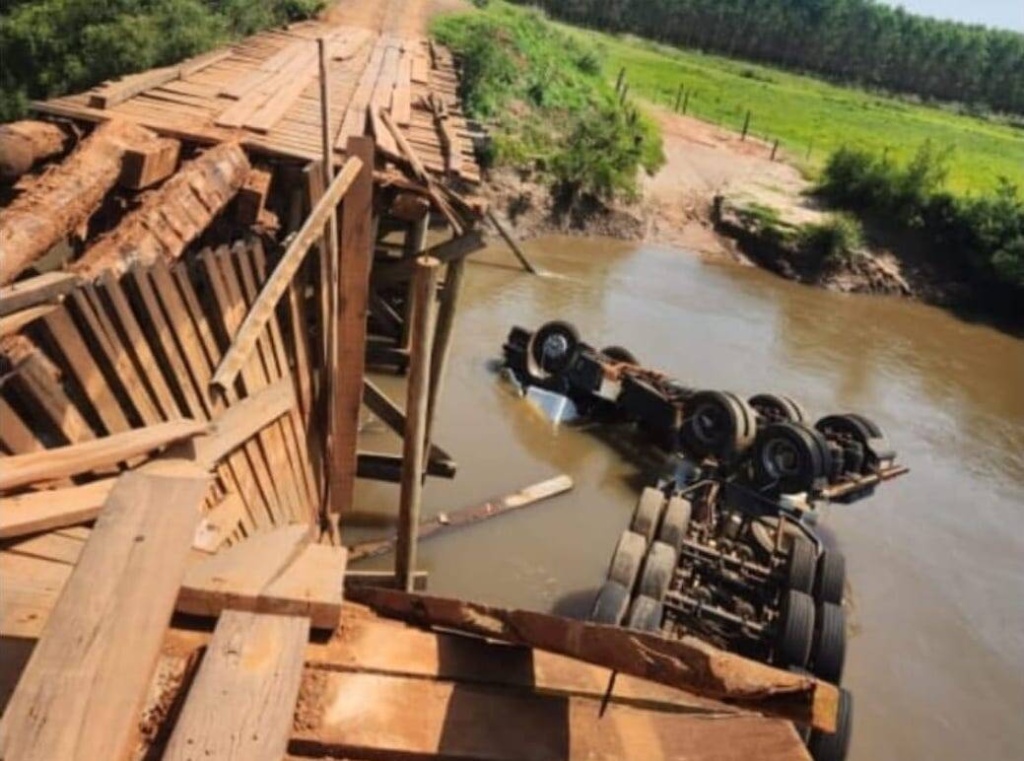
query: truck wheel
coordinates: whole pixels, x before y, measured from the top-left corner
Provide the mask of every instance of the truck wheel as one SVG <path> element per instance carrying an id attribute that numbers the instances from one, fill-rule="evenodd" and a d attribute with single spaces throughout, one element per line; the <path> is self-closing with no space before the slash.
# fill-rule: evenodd
<path id="1" fill-rule="evenodd" d="M 542 325 L 531 337 L 527 346 L 528 370 L 531 375 L 542 380 L 563 375 L 571 366 L 575 360 L 580 348 L 580 341 L 578 332 L 572 324 L 562 321 L 552 321 Z"/>
<path id="2" fill-rule="evenodd" d="M 818 608 L 815 619 L 817 629 L 811 656 L 811 670 L 814 675 L 825 681 L 838 685 L 841 681 L 845 659 L 846 630 L 845 625 L 845 613 L 839 605 L 828 603 L 821 603 Z"/>
<path id="3" fill-rule="evenodd" d="M 843 602 L 845 583 L 845 558 L 842 552 L 835 550 L 824 550 L 818 560 L 815 597 L 818 602 L 832 603 L 838 605 Z"/>
<path id="4" fill-rule="evenodd" d="M 669 501 L 658 536 L 658 541 L 669 545 L 678 553 L 681 549 L 686 536 L 692 512 L 692 505 L 689 499 L 679 496 L 673 496 Z"/>
<path id="5" fill-rule="evenodd" d="M 772 423 L 762 428 L 758 434 L 753 453 L 754 474 L 757 483 L 763 486 L 776 485 L 780 493 L 793 493 L 810 491 L 818 479 L 828 475 L 830 463 L 827 447 L 818 432 L 798 423 Z"/>
<path id="6" fill-rule="evenodd" d="M 896 454 L 882 434 L 881 429 L 867 417 L 855 414 L 826 415 L 815 424 L 816 429 L 829 437 L 835 437 L 858 444 L 863 450 L 862 464 L 856 468 L 847 467 L 848 471 L 863 473 L 875 472 L 881 460 L 893 459 Z"/>
<path id="7" fill-rule="evenodd" d="M 756 416 L 746 403 L 734 395 L 716 391 L 702 391 L 694 394 L 684 404 L 684 418 L 679 437 L 681 447 L 697 459 L 713 456 L 720 459 L 742 452 L 749 445 L 756 427 Z"/>
<path id="8" fill-rule="evenodd" d="M 603 348 L 599 353 L 613 362 L 634 365 L 640 364 L 634 355 L 628 350 L 621 346 L 614 345 Z"/>
<path id="9" fill-rule="evenodd" d="M 643 536 L 628 530 L 622 533 L 611 562 L 607 577 L 610 581 L 616 581 L 631 592 L 636 582 L 641 566 L 647 544 Z"/>
<path id="10" fill-rule="evenodd" d="M 787 590 L 783 595 L 777 626 L 773 663 L 781 667 L 794 666 L 804 668 L 808 662 L 814 638 L 814 621 L 815 613 L 813 600 L 809 595 L 795 590 Z"/>
<path id="11" fill-rule="evenodd" d="M 811 595 L 815 587 L 815 582 L 817 563 L 817 558 L 815 549 L 811 542 L 800 536 L 794 536 L 791 541 L 786 567 L 786 586 L 790 589 Z"/>
<path id="12" fill-rule="evenodd" d="M 654 632 L 660 631 L 663 617 L 663 606 L 660 601 L 641 594 L 634 599 L 630 607 L 626 622 L 628 628 L 641 631 Z"/>
<path id="13" fill-rule="evenodd" d="M 814 761 L 845 761 L 848 752 L 853 722 L 853 700 L 852 695 L 847 689 L 840 689 L 837 714 L 837 725 L 835 733 L 826 733 L 816 729 L 811 731 L 808 743 L 808 749 Z"/>
<path id="14" fill-rule="evenodd" d="M 748 403 L 763 420 L 765 424 L 773 422 L 804 422 L 806 414 L 802 407 L 789 397 L 771 394 L 759 394 L 749 398 Z"/>
<path id="15" fill-rule="evenodd" d="M 617 625 L 621 624 L 626 614 L 630 599 L 629 592 L 625 587 L 617 582 L 608 580 L 602 586 L 595 600 L 590 619 L 597 623 L 612 625 Z"/>
<path id="16" fill-rule="evenodd" d="M 652 487 L 646 487 L 641 494 L 630 523 L 630 530 L 644 537 L 646 543 L 651 542 L 658 528 L 665 502 L 665 496 L 659 489 Z"/>
<path id="17" fill-rule="evenodd" d="M 639 589 L 639 595 L 650 597 L 659 602 L 663 600 L 672 580 L 678 559 L 677 554 L 673 547 L 657 540 L 650 547 L 645 558 L 643 570 L 640 578 Z"/>

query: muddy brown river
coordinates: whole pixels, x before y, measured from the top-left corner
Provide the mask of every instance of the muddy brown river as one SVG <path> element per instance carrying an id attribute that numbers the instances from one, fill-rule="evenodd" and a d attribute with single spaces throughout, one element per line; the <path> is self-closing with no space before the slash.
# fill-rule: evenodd
<path id="1" fill-rule="evenodd" d="M 430 590 L 500 604 L 583 615 L 602 580 L 615 542 L 629 518 L 645 476 L 613 446 L 582 429 L 554 428 L 501 386 L 490 366 L 512 324 L 533 328 L 552 318 L 570 319 L 591 344 L 625 344 L 645 363 L 663 369 L 691 386 L 792 395 L 816 417 L 831 411 L 860 411 L 875 418 L 912 472 L 859 503 L 827 508 L 823 520 L 847 555 L 851 627 L 844 681 L 857 700 L 852 761 L 971 759 L 998 761 L 1024 758 L 1024 342 L 984 326 L 970 324 L 937 309 L 891 299 L 840 295 L 792 284 L 758 270 L 705 262 L 675 249 L 608 241 L 550 238 L 528 244 L 530 253 L 551 276 L 525 276 L 505 251 L 487 250 L 469 267 L 448 379 L 437 425 L 437 439 L 460 463 L 455 481 L 429 480 L 423 510 L 428 515 L 467 506 L 565 471 L 577 481 L 574 491 L 552 501 L 425 542 L 420 546 L 420 566 L 430 572 Z M 395 487 L 363 488 L 366 511 L 347 535 L 349 542 L 379 535 L 398 503 Z M 400 380 L 383 379 L 390 392 L 401 395 Z M 387 567 L 390 557 L 369 563 Z"/>

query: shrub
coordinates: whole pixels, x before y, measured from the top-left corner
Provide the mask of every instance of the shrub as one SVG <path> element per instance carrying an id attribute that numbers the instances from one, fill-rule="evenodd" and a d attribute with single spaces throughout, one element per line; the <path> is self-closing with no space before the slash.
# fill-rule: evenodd
<path id="1" fill-rule="evenodd" d="M 801 226 L 798 236 L 798 247 L 802 254 L 818 265 L 835 265 L 851 261 L 863 244 L 863 231 L 860 222 L 855 218 L 847 214 L 833 214 L 821 223 L 811 223 Z"/>

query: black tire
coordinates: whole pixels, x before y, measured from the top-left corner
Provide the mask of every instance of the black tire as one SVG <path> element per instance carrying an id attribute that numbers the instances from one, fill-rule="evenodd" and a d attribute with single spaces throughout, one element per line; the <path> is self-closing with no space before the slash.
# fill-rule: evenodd
<path id="1" fill-rule="evenodd" d="M 643 536 L 627 530 L 623 532 L 614 552 L 607 576 L 608 580 L 621 584 L 628 592 L 632 592 L 639 574 L 647 545 Z"/>
<path id="2" fill-rule="evenodd" d="M 681 448 L 696 459 L 711 457 L 726 459 L 745 450 L 751 442 L 756 426 L 756 415 L 745 402 L 734 395 L 716 391 L 701 391 L 692 395 L 684 404 L 684 418 L 679 438 Z"/>
<path id="3" fill-rule="evenodd" d="M 565 375 L 577 357 L 580 349 L 580 341 L 578 332 L 572 324 L 562 321 L 552 321 L 542 325 L 530 338 L 527 348 L 528 371 L 533 376 L 540 379 L 556 378 Z"/>
<path id="4" fill-rule="evenodd" d="M 789 397 L 771 394 L 758 394 L 749 398 L 748 402 L 765 424 L 776 422 L 804 422 L 806 415 L 802 407 Z"/>
<path id="5" fill-rule="evenodd" d="M 590 617 L 593 622 L 616 626 L 621 624 L 626 615 L 630 600 L 629 591 L 622 585 L 617 582 L 608 580 L 603 585 L 599 591 L 594 603 Z"/>
<path id="6" fill-rule="evenodd" d="M 830 438 L 837 438 L 847 451 L 848 462 L 846 470 L 850 472 L 863 473 L 875 472 L 878 468 L 880 461 L 894 459 L 896 454 L 882 434 L 881 429 L 867 417 L 853 413 L 847 414 L 825 416 L 815 424 L 815 428 Z M 849 461 L 854 459 L 849 452 L 854 449 L 843 443 L 857 443 L 864 453 L 860 463 L 851 465 Z"/>
<path id="7" fill-rule="evenodd" d="M 761 486 L 773 486 L 781 493 L 794 493 L 811 491 L 818 480 L 827 477 L 831 463 L 826 443 L 818 432 L 798 423 L 773 423 L 762 428 L 757 437 L 752 454 L 755 481 Z"/>
<path id="8" fill-rule="evenodd" d="M 613 362 L 634 365 L 640 364 L 634 355 L 628 350 L 621 346 L 614 345 L 603 348 L 599 353 Z"/>
<path id="9" fill-rule="evenodd" d="M 853 724 L 853 695 L 847 690 L 840 688 L 837 715 L 837 725 L 835 733 L 826 733 L 816 729 L 811 731 L 807 746 L 814 761 L 844 761 L 847 757 Z"/>
<path id="10" fill-rule="evenodd" d="M 641 494 L 633 514 L 629 528 L 634 532 L 644 537 L 646 543 L 650 543 L 654 538 L 660 523 L 665 504 L 665 496 L 659 489 L 652 487 L 646 487 Z"/>
<path id="11" fill-rule="evenodd" d="M 841 682 L 845 661 L 846 627 L 845 613 L 839 605 L 828 603 L 823 603 L 818 606 L 815 618 L 816 630 L 811 656 L 811 670 L 814 675 L 823 680 L 837 685 Z"/>
<path id="12" fill-rule="evenodd" d="M 786 563 L 786 588 L 810 595 L 814 592 L 817 566 L 818 559 L 814 545 L 802 537 L 794 536 L 791 541 Z"/>
<path id="13" fill-rule="evenodd" d="M 669 545 L 678 553 L 681 549 L 687 533 L 692 511 L 692 503 L 686 498 L 679 496 L 673 496 L 669 500 L 658 536 L 658 541 Z"/>
<path id="14" fill-rule="evenodd" d="M 882 429 L 869 417 L 856 413 L 847 413 L 847 417 L 853 418 L 862 424 L 868 431 L 871 437 L 876 438 L 885 438 Z"/>
<path id="15" fill-rule="evenodd" d="M 838 550 L 824 550 L 818 560 L 817 575 L 815 589 L 815 598 L 820 603 L 829 603 L 841 605 L 844 597 L 846 575 L 845 568 L 845 556 Z"/>
<path id="16" fill-rule="evenodd" d="M 773 662 L 783 668 L 792 666 L 805 668 L 809 660 L 815 632 L 814 624 L 815 614 L 813 599 L 808 595 L 795 590 L 788 590 L 783 593 L 777 624 Z"/>
<path id="17" fill-rule="evenodd" d="M 678 555 L 673 547 L 657 540 L 648 549 L 640 578 L 638 590 L 639 595 L 649 597 L 659 602 L 663 600 L 671 583 L 678 560 Z"/>
<path id="18" fill-rule="evenodd" d="M 664 611 L 662 602 L 641 594 L 633 600 L 626 618 L 626 626 L 631 629 L 649 632 L 660 632 Z"/>

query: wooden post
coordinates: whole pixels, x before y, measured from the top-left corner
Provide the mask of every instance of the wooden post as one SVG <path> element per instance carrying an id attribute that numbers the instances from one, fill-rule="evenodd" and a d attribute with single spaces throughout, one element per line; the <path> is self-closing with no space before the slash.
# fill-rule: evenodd
<path id="1" fill-rule="evenodd" d="M 682 112 L 684 116 L 687 112 L 689 99 L 690 99 L 690 92 L 688 89 L 685 93 L 682 108 Z"/>
<path id="2" fill-rule="evenodd" d="M 502 223 L 498 219 L 491 209 L 487 213 L 488 218 L 508 245 L 525 270 L 532 274 L 540 274 L 535 266 L 530 262 L 514 239 Z"/>
<path id="3" fill-rule="evenodd" d="M 780 139 L 776 138 L 773 144 L 771 151 L 770 160 L 773 161 L 775 160 L 777 151 L 779 144 L 779 140 Z"/>
<path id="4" fill-rule="evenodd" d="M 329 506 L 328 523 L 334 535 L 341 512 L 351 509 L 357 468 L 357 434 L 365 368 L 366 324 L 370 270 L 373 252 L 373 183 L 374 141 L 367 137 L 349 137 L 346 147 L 347 155 L 360 157 L 362 167 L 341 207 L 341 252 L 337 282 L 338 328 L 335 337 L 335 381 L 331 431 L 332 449 L 329 471 Z"/>
<path id="5" fill-rule="evenodd" d="M 429 226 L 429 212 L 419 220 L 409 223 L 405 238 L 403 255 L 408 258 L 417 257 L 424 250 Z M 401 340 L 399 346 L 404 351 L 409 351 L 412 338 L 411 316 L 414 309 L 414 287 L 411 280 L 407 288 Z"/>
<path id="6" fill-rule="evenodd" d="M 431 356 L 433 347 L 436 310 L 436 290 L 439 261 L 430 257 L 420 257 L 413 280 L 412 347 L 408 384 L 406 412 L 407 416 L 404 439 L 397 550 L 395 571 L 398 584 L 407 591 L 412 591 L 416 566 L 416 555 L 423 481 L 422 474 L 425 454 Z"/>
<path id="7" fill-rule="evenodd" d="M 621 67 L 616 81 L 615 90 L 618 95 L 623 85 L 626 72 L 625 66 Z"/>
<path id="8" fill-rule="evenodd" d="M 437 407 L 446 373 L 459 297 L 461 291 L 466 258 L 460 258 L 448 264 L 439 305 L 436 330 L 430 366 L 430 381 L 427 410 L 426 439 L 425 451 L 428 457 Z"/>
<path id="9" fill-rule="evenodd" d="M 742 129 L 741 142 L 745 140 L 748 132 L 751 116 L 751 111 L 748 109 L 746 113 Z"/>
<path id="10" fill-rule="evenodd" d="M 675 101 L 674 111 L 678 113 L 679 112 L 685 88 L 684 89 L 684 84 L 680 82 Z"/>

